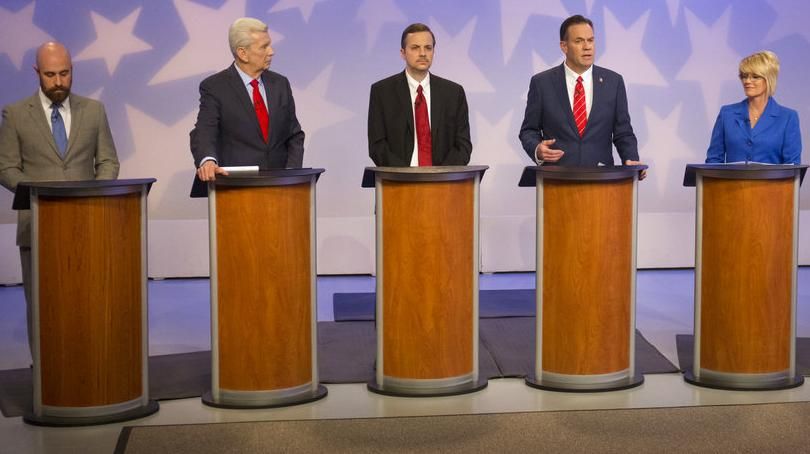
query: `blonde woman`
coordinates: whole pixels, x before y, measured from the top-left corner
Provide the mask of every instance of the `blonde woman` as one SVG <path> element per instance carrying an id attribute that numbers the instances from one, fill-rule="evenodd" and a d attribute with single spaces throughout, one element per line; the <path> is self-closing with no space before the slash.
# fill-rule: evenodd
<path id="1" fill-rule="evenodd" d="M 713 128 L 710 145 L 707 151 L 706 163 L 741 162 L 757 162 L 777 164 L 799 164 L 801 159 L 801 136 L 797 111 L 782 106 L 773 98 L 780 66 L 778 57 L 771 51 L 761 51 L 744 58 L 739 64 L 739 76 L 746 98 L 740 102 L 722 107 Z"/>

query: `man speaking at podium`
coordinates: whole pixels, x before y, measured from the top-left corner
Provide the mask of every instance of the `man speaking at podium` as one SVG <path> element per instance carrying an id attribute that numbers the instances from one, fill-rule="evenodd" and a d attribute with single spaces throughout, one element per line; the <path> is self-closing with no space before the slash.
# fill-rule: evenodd
<path id="1" fill-rule="evenodd" d="M 34 95 L 5 108 L 3 112 L 3 121 L 0 127 L 0 184 L 14 192 L 21 181 L 47 181 L 116 179 L 119 171 L 119 162 L 104 108 L 100 102 L 72 94 L 72 64 L 69 52 L 61 43 L 47 42 L 39 47 L 36 54 L 36 65 L 34 69 L 39 78 L 40 88 Z M 23 280 L 27 309 L 29 348 L 32 344 L 31 289 L 31 249 L 30 210 L 19 210 L 18 215 L 17 243 L 20 248 Z"/>
<path id="2" fill-rule="evenodd" d="M 467 102 L 464 90 L 461 85 L 429 73 L 434 54 L 435 38 L 428 26 L 417 23 L 408 26 L 402 33 L 400 54 L 405 63 L 405 71 L 374 83 L 371 88 L 368 116 L 368 132 L 369 154 L 376 166 L 433 166 L 465 165 L 469 162 L 472 149 Z"/>
<path id="3" fill-rule="evenodd" d="M 627 96 L 623 78 L 617 73 L 593 64 L 595 57 L 595 42 L 592 21 L 580 15 L 568 17 L 560 26 L 560 47 L 565 56 L 563 64 L 535 75 L 531 79 L 524 119 L 519 134 L 522 145 L 527 154 L 539 164 L 557 164 L 565 166 L 612 166 L 614 144 L 623 165 L 640 165 L 636 137 L 633 131 L 628 110 Z M 641 175 L 642 180 L 646 175 L 645 170 Z"/>
<path id="4" fill-rule="evenodd" d="M 229 28 L 229 45 L 235 62 L 226 69 L 203 80 L 200 85 L 200 105 L 196 124 L 190 135 L 190 145 L 199 179 L 203 181 L 212 181 L 218 175 L 228 175 L 223 166 L 258 166 L 262 169 L 269 168 L 298 168 L 302 167 L 304 148 L 304 133 L 296 116 L 294 100 L 288 78 L 268 70 L 274 53 L 266 24 L 254 18 L 239 18 Z"/>

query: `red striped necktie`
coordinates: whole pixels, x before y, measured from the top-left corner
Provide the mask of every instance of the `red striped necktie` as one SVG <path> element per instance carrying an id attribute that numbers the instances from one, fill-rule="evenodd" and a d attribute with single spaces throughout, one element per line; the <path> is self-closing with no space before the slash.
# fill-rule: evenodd
<path id="1" fill-rule="evenodd" d="M 577 129 L 580 137 L 582 137 L 587 124 L 587 116 L 585 95 L 582 76 L 578 76 L 574 92 L 573 109 L 573 113 Z"/>

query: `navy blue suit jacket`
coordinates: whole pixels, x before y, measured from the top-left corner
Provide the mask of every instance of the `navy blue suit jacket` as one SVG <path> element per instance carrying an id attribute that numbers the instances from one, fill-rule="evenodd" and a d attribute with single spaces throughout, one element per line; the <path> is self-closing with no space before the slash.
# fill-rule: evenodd
<path id="1" fill-rule="evenodd" d="M 535 161 L 535 150 L 541 140 L 557 139 L 551 147 L 566 152 L 557 164 L 565 166 L 582 166 L 613 165 L 613 147 L 614 144 L 623 164 L 627 160 L 639 161 L 637 141 L 631 125 L 624 82 L 618 73 L 593 65 L 593 97 L 591 110 L 583 137 L 578 134 L 566 86 L 563 64 L 532 76 L 530 83 L 525 114 L 519 135 L 524 151 Z"/>
<path id="2" fill-rule="evenodd" d="M 722 107 L 715 122 L 706 159 L 706 163 L 741 162 L 759 162 L 777 164 L 800 164 L 802 146 L 798 115 L 796 111 L 779 105 L 773 98 L 769 98 L 767 105 L 755 127 L 750 127 L 747 99 L 740 102 Z"/>
<path id="3" fill-rule="evenodd" d="M 235 67 L 232 65 L 226 69 L 203 80 L 200 85 L 200 106 L 196 124 L 190 135 L 190 144 L 195 166 L 199 166 L 201 160 L 206 157 L 215 157 L 219 166 L 234 166 L 257 165 L 261 168 L 298 168 L 302 167 L 304 148 L 304 133 L 296 116 L 294 100 L 289 82 L 283 75 L 270 71 L 264 71 L 261 75 L 268 101 L 270 121 L 269 130 L 269 142 L 265 143 L 251 99 Z"/>
<path id="4" fill-rule="evenodd" d="M 414 148 L 414 114 L 407 79 L 404 71 L 377 82 L 371 86 L 368 116 L 368 136 L 369 154 L 376 166 L 410 166 Z M 465 165 L 469 162 L 472 150 L 469 121 L 468 106 L 465 93 L 461 85 L 430 73 L 430 115 L 432 147 L 432 164 L 437 166 L 458 165 Z"/>

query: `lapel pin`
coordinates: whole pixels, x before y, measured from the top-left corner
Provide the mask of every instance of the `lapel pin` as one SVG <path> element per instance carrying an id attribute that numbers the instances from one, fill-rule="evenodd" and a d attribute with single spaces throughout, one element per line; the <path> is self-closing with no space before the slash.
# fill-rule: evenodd
<path id="1" fill-rule="evenodd" d="M 599 77 L 599 82 L 602 83 L 603 82 L 603 78 L 601 77 Z"/>

